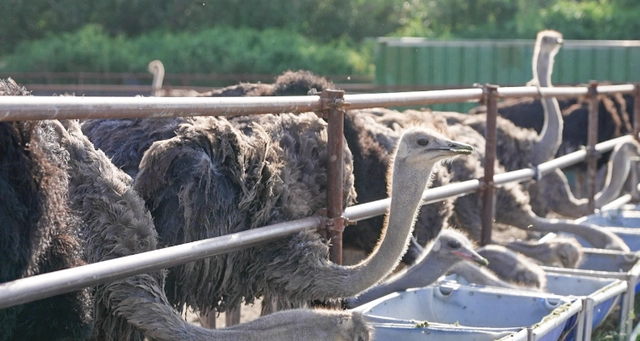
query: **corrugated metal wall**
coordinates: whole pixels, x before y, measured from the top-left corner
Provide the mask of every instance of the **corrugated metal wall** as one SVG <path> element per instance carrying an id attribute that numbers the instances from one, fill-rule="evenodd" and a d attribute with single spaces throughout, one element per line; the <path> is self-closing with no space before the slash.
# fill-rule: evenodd
<path id="1" fill-rule="evenodd" d="M 531 63 L 534 40 L 460 40 L 442 41 L 419 38 L 379 38 L 376 53 L 376 74 L 375 81 L 377 85 L 399 86 L 406 85 L 424 85 L 426 89 L 468 87 L 475 83 L 491 83 L 503 86 L 516 86 L 523 85 L 532 78 Z M 640 41 L 588 41 L 566 40 L 556 58 L 552 80 L 553 85 L 575 85 L 595 80 L 617 83 L 628 82 L 640 82 Z M 465 111 L 476 104 L 449 104 L 433 107 L 438 110 Z"/>

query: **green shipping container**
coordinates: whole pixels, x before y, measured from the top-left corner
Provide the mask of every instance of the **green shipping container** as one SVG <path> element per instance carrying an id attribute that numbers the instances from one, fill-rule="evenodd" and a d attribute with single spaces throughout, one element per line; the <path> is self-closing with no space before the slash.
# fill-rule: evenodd
<path id="1" fill-rule="evenodd" d="M 490 83 L 502 86 L 522 86 L 532 78 L 531 62 L 535 40 L 430 40 L 422 38 L 378 38 L 376 54 L 376 67 L 375 84 L 402 90 L 404 85 L 419 89 L 468 88 L 476 84 Z M 566 40 L 555 60 L 552 82 L 556 86 L 585 84 L 592 80 L 615 83 L 640 82 L 640 41 Z M 477 104 L 473 103 L 454 103 L 433 106 L 434 110 L 466 111 Z"/>

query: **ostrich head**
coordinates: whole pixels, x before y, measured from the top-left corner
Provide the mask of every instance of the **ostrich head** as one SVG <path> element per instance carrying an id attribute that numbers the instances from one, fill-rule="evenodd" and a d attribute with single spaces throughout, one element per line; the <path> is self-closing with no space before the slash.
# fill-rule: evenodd
<path id="1" fill-rule="evenodd" d="M 440 268 L 435 268 L 432 270 L 442 273 L 446 272 L 448 269 L 460 260 L 467 260 L 482 265 L 488 265 L 488 261 L 474 250 L 473 243 L 462 233 L 453 229 L 445 229 L 441 233 L 434 241 L 430 252 L 436 252 L 440 261 L 433 266 L 440 266 Z"/>
<path id="2" fill-rule="evenodd" d="M 153 74 L 157 73 L 155 72 L 160 72 L 164 73 L 164 68 L 163 63 L 159 60 L 152 60 L 148 65 L 148 71 Z"/>
<path id="3" fill-rule="evenodd" d="M 538 33 L 533 54 L 533 71 L 534 81 L 537 81 L 540 86 L 551 86 L 551 76 L 553 71 L 554 59 L 564 41 L 561 33 L 553 30 L 545 30 Z"/>
<path id="4" fill-rule="evenodd" d="M 467 144 L 450 140 L 435 131 L 424 128 L 417 127 L 413 127 L 406 130 L 397 148 L 395 156 L 395 160 L 401 160 L 410 164 L 426 164 L 433 165 L 442 160 L 460 155 L 469 155 L 473 151 L 473 147 Z"/>

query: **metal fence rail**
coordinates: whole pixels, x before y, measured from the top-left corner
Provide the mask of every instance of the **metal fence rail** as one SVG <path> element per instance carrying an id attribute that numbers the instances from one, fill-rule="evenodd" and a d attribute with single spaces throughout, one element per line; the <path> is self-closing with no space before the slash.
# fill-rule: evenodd
<path id="1" fill-rule="evenodd" d="M 316 111 L 329 118 L 329 126 L 344 116 L 334 114 L 343 112 L 345 108 L 355 109 L 377 107 L 419 105 L 528 96 L 534 97 L 547 96 L 576 97 L 585 96 L 590 92 L 588 87 L 539 88 L 529 87 L 494 88 L 495 96 L 488 98 L 486 86 L 481 88 L 359 95 L 344 95 L 334 92 L 325 92 L 320 96 L 233 98 L 165 98 L 77 97 L 0 97 L 0 121 L 55 119 L 131 118 L 218 115 L 230 116 L 274 112 L 295 112 Z M 338 217 L 311 217 L 220 237 L 184 244 L 102 262 L 21 279 L 0 284 L 0 309 L 137 274 L 154 271 L 223 253 L 253 246 L 301 231 L 320 227 L 330 219 L 361 220 L 384 213 L 389 205 L 389 198 L 348 208 Z M 542 164 L 536 168 L 519 170 L 493 176 L 465 181 L 427 190 L 423 198 L 427 203 L 453 196 L 458 196 L 514 181 L 524 181 L 559 167 L 564 167 L 598 155 L 582 150 Z M 640 87 L 628 84 L 600 86 L 596 88 L 599 94 L 624 93 L 634 93 L 636 97 L 635 123 L 637 132 Z M 593 151 L 604 152 L 613 149 L 616 144 L 632 137 L 626 136 L 601 143 L 593 147 Z M 490 157 L 495 157 L 495 147 L 488 144 L 486 154 Z M 494 107 L 486 113 L 489 118 L 498 114 Z M 341 150 L 340 146 L 334 147 L 330 140 L 329 148 Z"/>
<path id="2" fill-rule="evenodd" d="M 251 114 L 292 112 L 320 111 L 324 108 L 320 95 L 309 96 L 253 97 L 230 98 L 214 97 L 207 98 L 193 97 L 37 97 L 11 96 L 0 97 L 0 121 L 59 119 L 128 118 L 150 118 L 192 116 L 233 116 Z M 344 95 L 344 106 L 348 109 L 361 109 L 365 108 L 422 105 L 482 100 L 485 93 L 482 88 L 440 90 L 371 94 Z M 589 87 L 506 87 L 497 89 L 497 98 L 537 97 L 579 97 L 588 95 Z M 636 89 L 632 83 L 624 85 L 605 85 L 597 87 L 598 94 L 631 93 Z"/>

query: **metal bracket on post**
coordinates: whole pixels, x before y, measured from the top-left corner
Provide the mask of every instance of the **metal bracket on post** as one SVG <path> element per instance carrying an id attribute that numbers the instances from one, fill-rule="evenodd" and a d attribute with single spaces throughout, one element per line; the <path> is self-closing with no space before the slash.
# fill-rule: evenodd
<path id="1" fill-rule="evenodd" d="M 487 245 L 491 243 L 492 235 L 492 229 L 494 217 L 495 203 L 494 191 L 495 192 L 493 177 L 495 172 L 494 166 L 496 160 L 497 132 L 497 106 L 498 96 L 497 92 L 498 86 L 496 85 L 486 84 L 483 88 L 484 96 L 484 100 L 487 107 L 485 137 L 486 142 L 485 149 L 485 171 L 481 188 L 482 194 L 482 231 L 480 245 Z"/>
<path id="2" fill-rule="evenodd" d="M 343 107 L 347 105 L 344 100 L 344 91 L 340 90 L 323 90 L 321 94 L 322 108 L 322 117 L 328 121 L 327 170 L 328 174 L 327 181 L 327 238 L 330 242 L 330 260 L 337 264 L 342 264 L 342 232 L 344 229 L 343 207 L 344 151 L 344 116 L 345 112 Z"/>
<path id="3" fill-rule="evenodd" d="M 598 89 L 597 91 L 598 82 L 590 80 L 587 98 L 589 99 L 588 139 L 587 156 L 587 192 L 588 204 L 587 208 L 588 212 L 593 213 L 595 210 L 596 176 L 597 170 L 597 161 L 599 154 L 594 147 L 597 143 L 598 129 Z"/>

